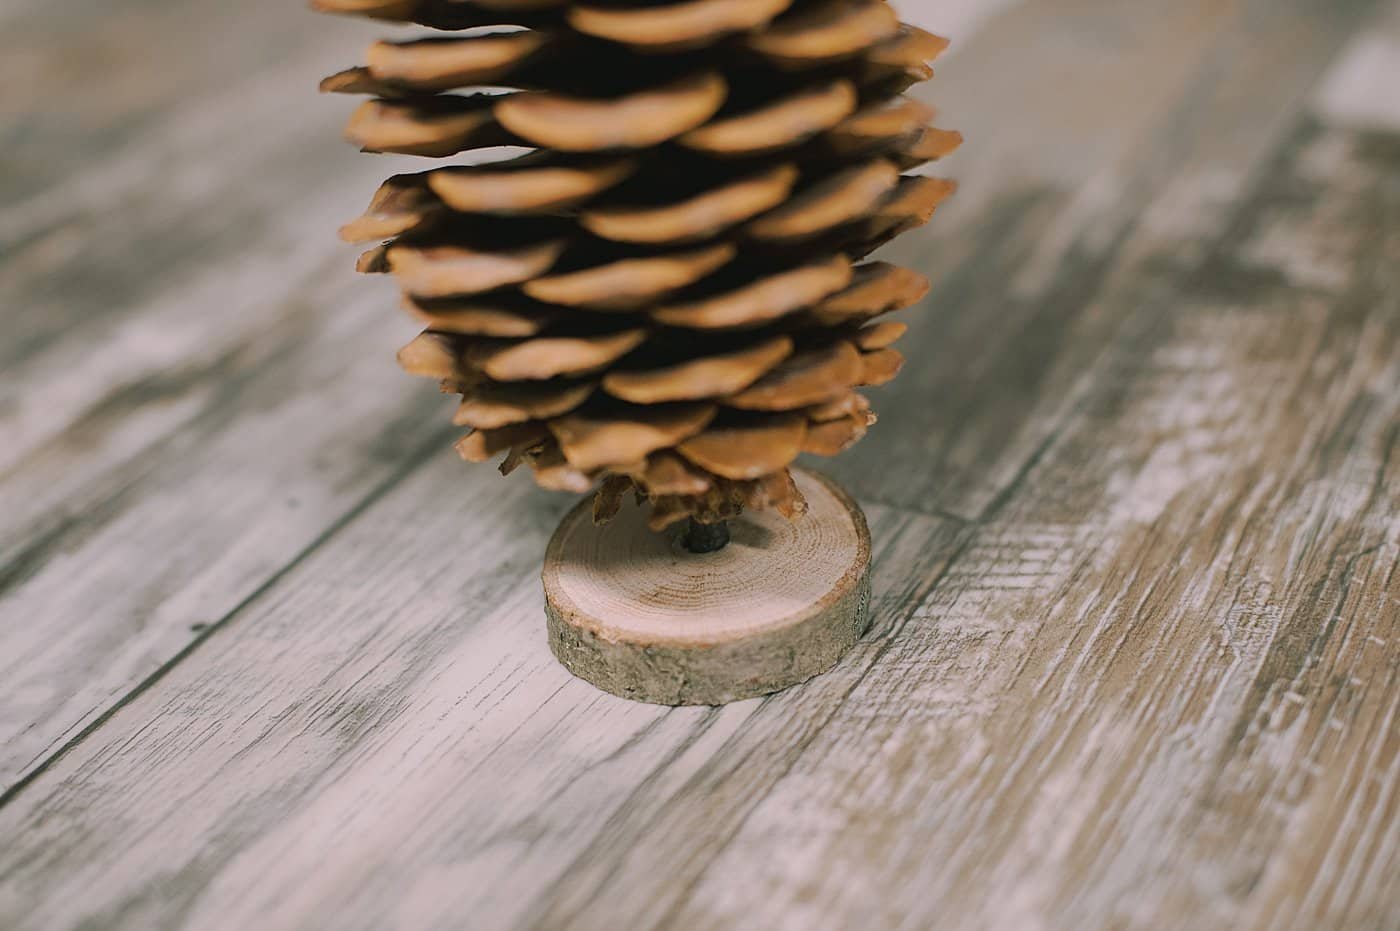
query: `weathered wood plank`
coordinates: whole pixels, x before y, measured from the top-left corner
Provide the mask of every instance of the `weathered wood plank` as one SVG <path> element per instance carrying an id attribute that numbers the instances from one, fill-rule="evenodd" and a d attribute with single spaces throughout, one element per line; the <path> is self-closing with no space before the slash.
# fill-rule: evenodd
<path id="1" fill-rule="evenodd" d="M 0 851 L 0 926 L 65 927 L 87 921 L 111 927 L 328 925 L 350 927 L 453 925 L 471 917 L 499 927 L 526 912 L 549 877 L 562 873 L 611 817 L 686 788 L 737 730 L 768 734 L 775 758 L 800 750 L 879 653 L 883 638 L 932 584 L 960 537 L 957 525 L 872 507 L 876 568 L 875 631 L 833 672 L 771 700 L 743 702 L 725 709 L 665 709 L 608 697 L 564 673 L 546 649 L 538 571 L 539 552 L 568 502 L 540 497 L 522 479 L 498 486 L 496 477 L 478 474 L 464 484 L 459 464 L 439 458 L 398 486 L 140 695 L 0 809 L 0 835 L 20 841 Z M 780 769 L 738 770 L 756 800 Z M 112 869 L 115 860 L 143 866 L 133 871 Z"/>
<path id="2" fill-rule="evenodd" d="M 935 289 L 921 307 L 909 313 L 911 361 L 899 379 L 873 396 L 882 419 L 856 453 L 833 462 L 832 473 L 865 499 L 976 519 L 1008 488 L 1074 411 L 1091 367 L 1134 307 L 1177 278 L 1197 273 L 1203 257 L 1200 245 L 1246 188 L 1252 169 L 1280 142 L 1322 69 L 1374 3 L 1306 0 L 1267 4 L 1214 0 L 1164 4 L 1084 1 L 1021 4 L 999 19 L 926 87 L 947 125 L 963 129 L 969 141 L 945 166 L 961 189 L 924 232 L 901 239 L 888 250 L 893 257 L 932 273 Z"/>
<path id="3" fill-rule="evenodd" d="M 443 421 L 419 386 L 392 373 L 388 355 L 410 330 L 393 319 L 389 288 L 350 279 L 330 232 L 383 176 L 408 160 L 359 157 L 336 139 L 345 107 L 309 94 L 316 77 L 350 60 L 358 43 L 346 22 L 270 6 L 241 7 L 236 17 L 217 4 L 49 9 L 5 40 L 25 74 L 40 73 L 62 103 L 58 118 L 35 102 L 18 107 L 25 145 L 14 151 L 18 198 L 0 208 L 0 305 L 7 310 L 6 380 L 0 394 L 3 481 L 0 485 L 0 787 L 15 783 L 187 647 L 397 472 Z M 256 55 L 200 55 L 200 44 L 187 42 L 194 23 L 221 36 L 221 50 L 257 46 Z M 72 67 L 60 39 L 79 21 L 96 52 Z M 86 64 L 119 54 L 125 62 L 97 99 L 85 94 L 97 80 Z M 24 620 L 61 613 L 68 621 L 60 633 Z M 94 152 L 103 159 L 43 158 L 43 152 Z M 263 42 L 266 22 L 286 18 L 273 43 Z M 978 11 L 951 5 L 967 26 Z"/>
<path id="4" fill-rule="evenodd" d="M 1400 598 L 1400 265 L 1400 138 L 1306 130 L 1265 183 L 1199 279 L 1166 308 L 1148 306 L 1134 313 L 1075 418 L 1010 500 L 993 514 L 911 622 L 895 633 L 887 654 L 736 833 L 716 839 L 721 852 L 678 893 L 667 838 L 716 814 L 711 799 L 682 793 L 660 819 L 638 822 L 594 868 L 609 871 L 609 894 L 561 906 L 583 927 L 661 916 L 674 927 L 865 925 L 887 927 L 1385 928 L 1400 920 Z"/>
<path id="5" fill-rule="evenodd" d="M 311 94 L 316 74 L 346 59 L 345 40 L 312 42 L 303 26 L 297 56 L 266 69 L 242 71 L 192 99 L 179 98 L 129 137 L 98 121 L 89 131 L 80 117 L 50 133 L 41 125 L 30 132 L 43 150 L 63 144 L 104 153 L 50 185 L 27 178 L 22 198 L 0 210 L 0 305 L 5 309 L 7 338 L 0 346 L 0 360 L 9 375 L 0 407 L 7 442 L 0 452 L 0 468 L 8 468 L 41 443 L 59 434 L 106 395 L 168 368 L 215 357 L 230 344 L 273 325 L 285 314 L 277 299 L 287 292 L 288 277 L 304 274 L 336 249 L 331 237 L 337 219 L 353 213 L 384 172 L 407 161 L 364 159 L 336 140 L 345 108 Z M 160 46 L 179 37 L 158 32 L 141 46 L 147 59 L 160 63 Z M 179 75 L 155 68 L 162 83 L 180 83 Z M 288 88 L 307 89 L 289 98 Z"/>
<path id="6" fill-rule="evenodd" d="M 18 105 L 17 199 L 0 207 L 0 284 L 9 338 L 0 347 L 8 376 L 0 390 L 0 567 L 0 788 L 21 779 L 219 621 L 416 456 L 423 440 L 446 426 L 427 391 L 392 372 L 391 353 L 412 329 L 394 318 L 389 287 L 350 278 L 331 232 L 385 175 L 412 160 L 364 158 L 337 141 L 346 105 L 311 95 L 316 77 L 353 59 L 359 40 L 378 30 L 271 4 L 241 8 L 235 17 L 218 4 L 52 9 L 3 42 L 63 100 L 59 119 L 36 102 Z M 72 67 L 59 41 L 79 20 L 97 52 Z M 221 36 L 220 49 L 258 48 L 242 60 L 235 51 L 203 56 L 188 40 L 193 22 Z M 125 63 L 98 100 L 84 94 L 96 80 L 88 65 L 119 54 Z M 103 159 L 42 158 L 42 152 L 94 152 Z M 26 622 L 34 616 L 63 618 L 58 630 Z M 261 39 L 272 20 L 279 22 L 276 42 Z"/>
<path id="7" fill-rule="evenodd" d="M 295 36 L 299 56 L 262 72 L 192 52 L 162 56 L 161 47 L 179 43 L 188 10 L 176 5 L 136 16 L 92 11 L 94 35 L 126 36 L 144 23 L 137 47 L 151 66 L 117 76 L 105 105 L 131 111 L 157 76 L 169 99 L 130 116 L 143 132 L 125 135 L 103 121 L 37 122 L 25 132 L 44 150 L 72 134 L 103 156 L 54 189 L 24 188 L 24 197 L 0 210 L 0 306 L 6 310 L 5 377 L 0 391 L 3 479 L 0 483 L 0 789 L 13 784 L 202 635 L 413 460 L 432 436 L 446 441 L 445 401 L 396 370 L 391 352 L 415 330 L 395 313 L 392 287 L 351 275 L 352 250 L 334 241 L 333 230 L 392 168 L 352 153 L 336 137 L 344 109 L 309 93 L 318 74 L 346 58 L 344 24 L 319 34 L 324 19 L 298 12 L 270 46 L 276 59 Z M 285 15 L 279 3 L 222 33 L 236 45 L 257 45 L 270 17 Z M 93 78 L 80 67 L 75 77 L 53 64 L 58 90 L 73 93 Z M 205 25 L 221 27 L 215 11 Z"/>
<path id="8" fill-rule="evenodd" d="M 1244 71 L 1251 96 L 1158 93 L 1149 109 L 1193 100 L 1184 171 L 1155 166 L 1160 125 L 1133 131 L 1121 149 L 1105 144 L 1079 181 L 1049 188 L 1036 223 L 1002 213 L 1019 239 L 995 278 L 956 256 L 931 258 L 1011 295 L 1056 295 L 1060 316 L 1011 316 L 1021 333 L 972 352 L 970 314 L 991 298 L 958 304 L 966 361 L 989 401 L 898 399 L 884 411 L 941 430 L 965 417 L 973 455 L 938 469 L 972 491 L 912 503 L 988 515 L 984 527 L 871 506 L 877 546 L 877 628 L 838 671 L 787 695 L 719 710 L 662 711 L 602 697 L 560 673 L 543 647 L 534 565 L 564 503 L 439 457 L 396 483 L 410 450 L 395 444 L 341 502 L 374 500 L 174 665 L 46 768 L 1 810 L 0 915 L 3 927 L 304 926 L 523 924 L 578 926 L 882 923 L 1152 924 L 1159 915 L 1204 926 L 1385 925 L 1400 857 L 1396 674 L 1397 346 L 1394 138 L 1321 132 L 1274 172 L 1217 253 L 1204 248 L 1309 81 L 1277 61 L 1314 71 L 1362 4 L 1293 4 L 1250 54 L 1239 5 L 1181 7 L 1204 30 L 1233 36 L 1200 62 Z M 175 418 L 114 460 L 145 487 L 90 539 L 141 553 L 139 513 L 161 518 L 148 552 L 171 552 L 179 491 L 213 499 L 225 457 L 262 469 L 239 436 L 300 434 L 344 387 L 281 404 L 287 392 L 335 378 L 306 346 L 209 408 L 233 418 L 188 460 L 181 432 L 198 417 Z M 1120 159 L 1128 176 L 1153 180 L 1147 218 L 1105 221 L 1094 167 Z M 268 559 L 250 534 L 213 589 L 224 600 L 315 540 Z M 315 495 L 318 434 L 257 479 L 287 479 Z M 1080 291 L 1061 278 L 1060 257 L 1091 250 L 1104 265 Z M 337 416 L 387 418 L 419 431 L 419 397 Z M 1025 19 L 991 32 L 986 53 L 1026 44 Z M 184 624 L 192 607 L 239 603 L 180 594 L 161 622 Z M 298 532 L 331 526 L 348 511 L 320 505 Z M 1037 365 L 1009 400 L 987 387 Z M 112 578 L 98 574 L 74 603 L 93 606 Z M 328 442 L 363 465 L 349 435 L 328 427 Z M 228 521 L 191 551 L 206 554 L 238 526 Z M 287 527 L 279 498 L 255 519 Z M 246 509 L 270 486 L 254 483 L 235 499 Z M 367 303 L 344 326 L 368 334 Z M 140 583 L 162 595 L 159 566 Z M 170 584 L 201 586 L 177 566 Z M 266 336 L 250 354 L 275 355 Z"/>
<path id="9" fill-rule="evenodd" d="M 587 927 L 650 922 L 724 927 L 737 917 L 800 928 L 816 917 L 919 925 L 937 917 L 1081 924 L 1123 901 L 1122 923 L 1149 926 L 1166 911 L 1218 927 L 1251 917 L 1231 900 L 1269 904 L 1236 877 L 1287 846 L 1269 842 L 1286 818 L 1262 817 L 1250 789 L 1290 750 L 1317 758 L 1274 790 L 1300 844 L 1337 821 L 1301 804 L 1310 797 L 1346 810 L 1361 793 L 1385 813 L 1394 803 L 1394 684 L 1372 650 L 1395 642 L 1393 627 L 1395 460 L 1400 334 L 1382 259 L 1393 247 L 1372 222 L 1354 224 L 1347 294 L 1298 286 L 1313 264 L 1266 265 L 1255 252 L 1282 234 L 1305 259 L 1357 210 L 1393 210 L 1375 187 L 1298 176 L 1328 159 L 1339 138 L 1321 136 L 1263 190 L 1207 286 L 1185 292 L 1177 315 L 1144 308 L 1110 356 L 1103 387 L 908 623 L 888 614 L 861 658 L 790 696 L 709 713 L 613 703 L 562 677 L 538 643 L 534 579 L 518 575 L 556 516 L 536 512 L 518 483 L 500 504 L 455 503 L 425 515 L 419 503 L 460 486 L 446 463 L 414 477 L 223 633 L 263 651 L 196 652 L 18 798 L 0 827 L 34 845 L 0 862 L 0 875 L 24 894 L 45 883 L 36 920 L 90 917 L 107 924 L 226 923 L 448 924 L 466 915 Z M 1351 815 L 1364 854 L 1341 906 L 1382 918 L 1394 846 L 1386 818 Z M 880 589 L 898 606 L 915 594 L 896 586 L 936 578 L 938 566 L 913 564 L 929 537 L 895 535 L 895 513 L 874 508 L 878 538 L 907 541 L 899 554 L 883 553 Z M 451 575 L 456 555 L 435 544 L 467 521 L 484 531 L 478 552 L 503 555 L 470 580 Z M 1348 707 L 1323 706 L 1310 722 L 1294 695 L 1327 694 L 1333 675 L 1361 678 Z M 190 727 L 190 715 L 235 704 L 252 709 L 240 719 Z M 370 634 L 398 607 L 395 649 L 387 661 Z M 1373 150 L 1341 138 L 1348 179 Z M 462 604 L 495 601 L 468 629 L 452 623 Z M 412 568 L 417 590 L 365 583 Z M 1264 835 L 1234 846 L 1230 813 Z M 108 868 L 119 849 L 126 863 L 159 863 L 121 878 Z M 1057 883 L 1046 849 L 1083 870 Z M 1341 624 L 1316 644 L 1312 624 L 1335 613 Z M 1364 750 L 1353 767 L 1326 765 L 1355 747 Z M 1183 884 L 1144 886 L 1142 876 L 1178 876 Z M 1207 848 L 1186 856 L 1173 829 Z M 1324 664 L 1290 653 L 1303 642 Z"/>
<path id="10" fill-rule="evenodd" d="M 1329 126 L 1364 131 L 1400 131 L 1400 95 L 1394 91 L 1400 84 L 1400 3 L 1391 2 L 1384 16 L 1352 40 L 1340 62 L 1328 72 L 1327 78 L 1317 90 L 1315 104 L 1320 116 Z"/>
<path id="11" fill-rule="evenodd" d="M 9 146 L 21 197 L 0 210 L 0 288 L 8 338 L 0 346 L 8 378 L 0 395 L 0 426 L 6 436 L 0 467 L 13 467 L 39 447 L 97 414 L 112 395 L 173 397 L 168 372 L 217 365 L 255 334 L 261 335 L 289 317 L 287 294 L 332 254 L 349 255 L 330 240 L 330 230 L 375 183 L 382 169 L 335 143 L 342 110 L 308 93 L 321 69 L 344 58 L 345 31 L 311 29 L 311 13 L 290 16 L 271 43 L 264 41 L 268 19 L 284 10 L 241 7 L 229 24 L 215 11 L 174 4 L 158 10 L 122 6 L 48 18 L 32 55 L 40 62 L 20 76 L 51 85 L 59 105 L 37 98 L 6 117 L 15 139 L 40 153 L 30 160 Z M 85 68 L 113 55 L 76 56 L 59 39 L 76 19 L 85 22 L 90 40 L 121 48 L 131 67 L 118 68 L 97 101 L 91 91 L 98 78 Z M 204 25 L 225 37 L 221 54 L 203 54 L 190 43 L 185 15 L 207 15 Z M 252 68 L 263 63 L 237 51 L 255 46 L 272 54 L 274 67 Z M 72 466 L 111 460 L 90 444 Z M 29 48 L 23 29 L 16 40 L 6 33 L 7 52 Z M 120 432 L 123 419 L 109 411 L 101 418 L 111 432 Z M 102 153 L 70 166 L 58 153 Z M 33 172 L 57 170 L 59 178 Z"/>
<path id="12" fill-rule="evenodd" d="M 82 207 L 83 197 L 68 187 L 75 181 L 91 188 L 90 174 L 111 177 L 111 161 L 144 142 L 158 142 L 147 157 L 151 165 L 169 167 L 183 160 L 179 145 L 190 140 L 162 138 L 173 116 L 206 110 L 209 128 L 224 114 L 235 116 L 244 108 L 276 103 L 291 104 L 314 88 L 315 74 L 305 56 L 326 53 L 336 44 L 352 49 L 366 27 L 312 14 L 305 6 L 273 0 L 245 0 L 236 6 L 211 0 L 130 0 L 118 5 L 95 0 L 71 0 L 60 5 L 37 0 L 11 0 L 0 7 L 0 78 L 11 91 L 0 99 L 0 130 L 5 140 L 0 177 L 0 210 L 41 199 L 53 209 Z M 257 75 L 289 75 L 299 80 L 255 101 L 246 89 Z M 13 219 L 0 229 L 0 243 L 33 231 L 14 226 Z"/>
<path id="13" fill-rule="evenodd" d="M 307 288 L 301 298 L 336 309 L 336 320 L 320 319 L 292 308 L 278 329 L 235 348 L 214 366 L 179 369 L 105 402 L 62 439 L 41 449 L 3 485 L 0 506 L 29 533 L 11 552 L 0 582 L 0 741 L 0 787 L 20 778 L 227 615 L 415 460 L 447 447 L 444 399 L 409 382 L 381 349 L 395 338 L 395 325 L 384 306 L 329 274 L 336 286 Z M 74 467 L 94 446 L 103 458 Z"/>

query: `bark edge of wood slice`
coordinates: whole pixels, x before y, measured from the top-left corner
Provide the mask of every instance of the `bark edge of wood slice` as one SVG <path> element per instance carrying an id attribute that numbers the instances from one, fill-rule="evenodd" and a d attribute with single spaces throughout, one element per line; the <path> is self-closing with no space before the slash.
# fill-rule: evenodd
<path id="1" fill-rule="evenodd" d="M 871 544 L 866 519 L 855 501 L 829 478 L 796 467 L 792 475 L 809 502 L 808 514 L 792 522 L 770 511 L 748 512 L 730 523 L 731 543 L 715 554 L 691 554 L 680 547 L 680 526 L 660 535 L 646 528 L 644 511 L 630 500 L 609 524 L 594 526 L 588 501 L 571 510 L 555 531 L 545 555 L 543 575 L 550 650 L 571 673 L 607 692 L 634 700 L 666 705 L 716 705 L 767 694 L 798 684 L 832 668 L 865 631 L 869 617 Z"/>

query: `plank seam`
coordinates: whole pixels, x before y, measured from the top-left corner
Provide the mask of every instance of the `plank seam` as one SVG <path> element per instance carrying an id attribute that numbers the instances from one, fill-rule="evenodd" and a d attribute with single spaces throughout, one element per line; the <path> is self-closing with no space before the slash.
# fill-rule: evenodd
<path id="1" fill-rule="evenodd" d="M 419 468 L 432 461 L 434 450 L 442 447 L 453 431 L 441 430 L 412 451 L 411 455 L 383 481 L 331 523 L 283 566 L 275 571 L 223 615 L 202 629 L 198 635 L 146 677 L 125 693 L 63 744 L 33 765 L 0 794 L 0 810 L 10 803 L 57 762 L 102 727 L 121 710 L 145 693 L 218 631 L 226 627 L 244 610 L 273 588 L 324 544 L 328 542 Z"/>

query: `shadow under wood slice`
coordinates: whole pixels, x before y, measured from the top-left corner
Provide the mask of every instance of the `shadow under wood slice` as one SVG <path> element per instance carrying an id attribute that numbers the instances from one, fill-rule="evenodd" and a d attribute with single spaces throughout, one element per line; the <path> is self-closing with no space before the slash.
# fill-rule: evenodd
<path id="1" fill-rule="evenodd" d="M 543 575 L 550 647 L 568 670 L 603 690 L 629 699 L 670 705 L 721 704 L 778 691 L 828 670 L 854 645 L 869 623 L 870 536 L 864 517 L 854 500 L 830 480 L 802 469 L 793 475 L 810 506 L 806 516 L 791 522 L 771 512 L 747 513 L 729 524 L 731 540 L 724 548 L 703 555 L 686 551 L 681 533 L 657 534 L 647 528 L 643 509 L 629 503 L 608 525 L 594 526 L 588 502 L 574 509 L 557 529 L 546 554 Z"/>

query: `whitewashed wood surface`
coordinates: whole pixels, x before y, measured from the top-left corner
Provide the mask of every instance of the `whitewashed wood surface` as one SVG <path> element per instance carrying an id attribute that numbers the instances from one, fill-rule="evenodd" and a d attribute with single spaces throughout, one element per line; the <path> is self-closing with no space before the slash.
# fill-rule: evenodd
<path id="1" fill-rule="evenodd" d="M 455 460 L 445 399 L 397 371 L 392 351 L 413 332 L 385 282 L 355 277 L 333 232 L 404 159 L 362 157 L 338 139 L 347 104 L 313 94 L 316 77 L 356 60 L 375 27 L 317 16 L 280 0 L 13 1 L 0 14 L 0 700 L 0 929 L 155 928 L 1204 928 L 1400 928 L 1400 90 L 1400 4 L 1394 0 L 918 0 L 903 7 L 957 43 L 926 95 L 969 142 L 946 166 L 963 188 L 932 226 L 891 250 L 936 277 L 931 298 L 908 314 L 911 364 L 877 399 L 882 422 L 858 448 L 827 466 L 866 506 L 875 545 L 874 627 L 836 671 L 787 693 L 715 709 L 631 705 L 570 678 L 547 654 L 538 570 L 546 539 L 570 501 Z"/>

